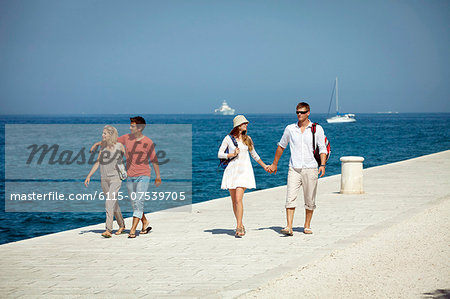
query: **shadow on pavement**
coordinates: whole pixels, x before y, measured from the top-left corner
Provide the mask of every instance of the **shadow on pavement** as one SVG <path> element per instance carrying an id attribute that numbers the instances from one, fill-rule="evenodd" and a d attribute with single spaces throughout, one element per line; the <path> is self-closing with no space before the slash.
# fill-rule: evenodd
<path id="1" fill-rule="evenodd" d="M 424 294 L 423 298 L 431 298 L 442 299 L 446 299 L 450 298 L 450 289 L 438 289 L 433 292 L 424 293 L 423 296 Z"/>
<path id="2" fill-rule="evenodd" d="M 214 235 L 219 234 L 224 234 L 234 236 L 235 234 L 235 230 L 225 229 L 211 229 L 209 230 L 204 230 L 204 232 L 210 233 Z"/>

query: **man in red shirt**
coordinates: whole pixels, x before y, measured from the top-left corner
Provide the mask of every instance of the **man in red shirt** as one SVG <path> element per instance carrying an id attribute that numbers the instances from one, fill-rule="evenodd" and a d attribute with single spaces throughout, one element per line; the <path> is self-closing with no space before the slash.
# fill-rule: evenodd
<path id="1" fill-rule="evenodd" d="M 144 202 L 150 181 L 151 172 L 150 163 L 151 162 L 156 173 L 155 184 L 157 188 L 161 184 L 161 180 L 158 162 L 155 151 L 155 147 L 151 139 L 143 135 L 143 131 L 146 125 L 145 119 L 139 116 L 130 118 L 130 133 L 119 137 L 117 141 L 125 146 L 127 173 L 127 187 L 133 209 L 133 221 L 128 238 L 136 238 L 136 229 L 140 220 L 142 223 L 142 229 L 139 234 L 147 234 L 151 229 L 148 221 L 144 213 Z M 97 145 L 96 143 L 93 148 Z"/>

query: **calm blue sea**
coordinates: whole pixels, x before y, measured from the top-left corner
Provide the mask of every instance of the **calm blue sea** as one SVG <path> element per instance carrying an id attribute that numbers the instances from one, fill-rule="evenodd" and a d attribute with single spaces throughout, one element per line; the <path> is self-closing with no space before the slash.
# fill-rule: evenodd
<path id="1" fill-rule="evenodd" d="M 340 173 L 339 157 L 351 155 L 363 156 L 365 168 L 403 160 L 450 149 L 450 113 L 437 114 L 357 114 L 357 123 L 343 124 L 326 124 L 326 114 L 311 114 L 310 119 L 321 124 L 332 146 L 332 152 L 327 169 L 327 176 Z M 5 213 L 4 205 L 5 197 L 5 169 L 4 164 L 5 124 L 128 124 L 130 115 L 78 115 L 50 116 L 46 115 L 32 116 L 0 116 L 0 184 L 2 210 L 0 212 L 0 244 L 103 222 L 105 218 L 104 213 Z M 224 136 L 231 130 L 233 116 L 197 115 L 141 115 L 151 124 L 192 124 L 192 178 L 193 202 L 201 202 L 228 195 L 227 190 L 220 190 L 222 172 L 218 170 L 217 150 Z M 296 121 L 296 114 L 250 114 L 246 115 L 250 122 L 248 133 L 254 141 L 256 150 L 266 164 L 271 164 L 276 147 L 286 125 Z M 260 166 L 253 161 L 257 186 L 257 190 L 286 184 L 289 154 L 289 150 L 286 150 L 280 162 L 277 175 L 267 175 Z M 124 134 L 130 132 L 118 132 Z"/>

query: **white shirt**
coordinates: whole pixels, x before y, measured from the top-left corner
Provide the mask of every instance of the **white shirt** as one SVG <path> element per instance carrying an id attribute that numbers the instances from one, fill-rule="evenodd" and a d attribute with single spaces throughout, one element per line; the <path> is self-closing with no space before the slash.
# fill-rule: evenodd
<path id="1" fill-rule="evenodd" d="M 312 129 L 312 122 L 309 122 L 303 133 L 297 123 L 289 125 L 285 128 L 283 135 L 278 145 L 284 149 L 290 144 L 290 150 L 291 154 L 289 166 L 295 168 L 316 168 L 319 166 L 313 155 L 312 134 L 311 127 Z M 323 128 L 317 124 L 316 126 L 315 141 L 319 148 L 319 154 L 323 153 L 327 154 L 327 150 L 325 144 L 325 136 Z"/>

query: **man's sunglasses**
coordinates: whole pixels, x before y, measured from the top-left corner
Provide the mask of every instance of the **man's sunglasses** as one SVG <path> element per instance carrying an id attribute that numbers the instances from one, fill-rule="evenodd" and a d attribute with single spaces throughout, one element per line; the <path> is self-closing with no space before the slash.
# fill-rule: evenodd
<path id="1" fill-rule="evenodd" d="M 299 114 L 305 114 L 309 112 L 310 111 L 296 111 L 297 116 Z"/>

